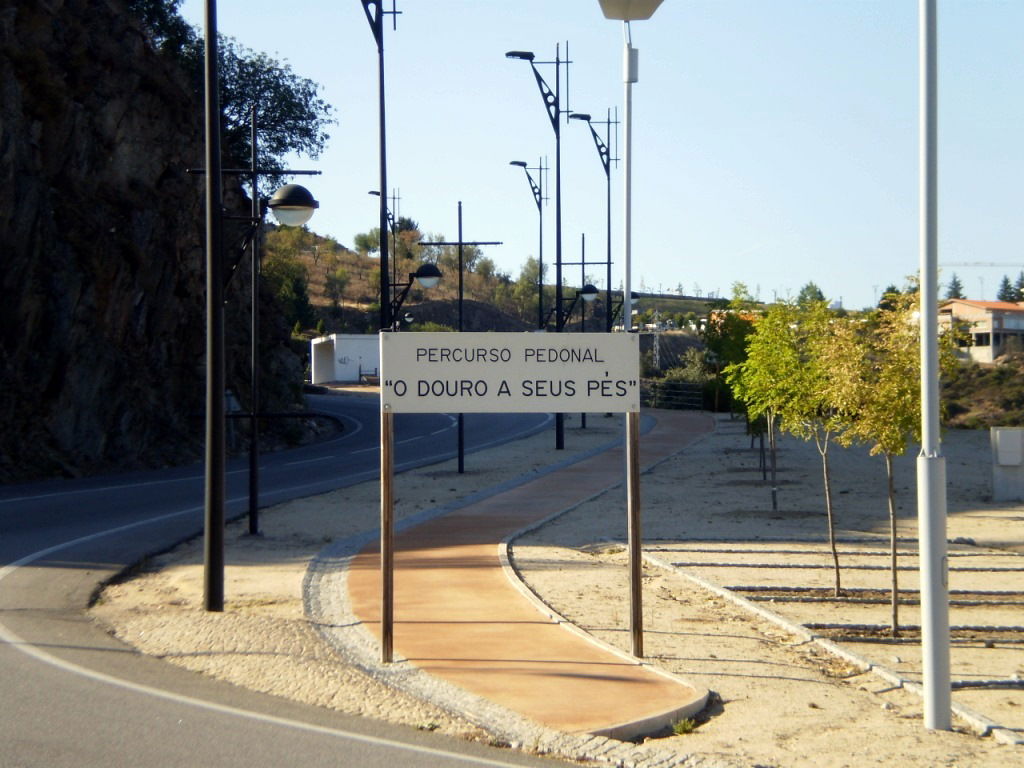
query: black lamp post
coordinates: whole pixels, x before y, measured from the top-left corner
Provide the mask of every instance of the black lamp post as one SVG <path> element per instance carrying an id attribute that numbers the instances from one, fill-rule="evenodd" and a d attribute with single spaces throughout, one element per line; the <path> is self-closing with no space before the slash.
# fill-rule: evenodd
<path id="1" fill-rule="evenodd" d="M 393 330 L 398 330 L 398 318 L 400 310 L 411 288 L 414 283 L 425 289 L 434 288 L 443 276 L 437 265 L 430 263 L 424 263 L 414 272 L 409 274 L 408 282 L 394 284 L 395 294 L 389 304 L 389 313 L 395 320 Z"/>
<path id="2" fill-rule="evenodd" d="M 458 242 L 446 242 L 442 241 L 421 243 L 421 245 L 440 246 L 458 246 L 458 269 L 459 273 L 458 292 L 458 324 L 457 331 L 461 333 L 464 329 L 464 314 L 463 310 L 464 298 L 464 246 L 469 245 L 475 246 L 494 245 L 501 245 L 501 241 L 463 241 L 463 233 L 462 202 L 458 201 Z M 459 412 L 457 422 L 457 439 L 458 473 L 464 473 L 464 414 Z"/>
<path id="3" fill-rule="evenodd" d="M 614 124 L 609 109 L 608 120 L 597 123 L 606 125 L 606 136 L 604 141 L 594 128 L 594 122 L 589 114 L 575 113 L 569 115 L 569 119 L 585 121 L 590 129 L 591 134 L 606 176 L 606 245 L 607 249 L 606 270 L 606 332 L 612 332 L 612 262 L 611 229 L 611 178 L 610 174 L 612 159 L 609 149 L 611 134 L 611 125 Z"/>
<path id="4" fill-rule="evenodd" d="M 319 204 L 305 187 L 295 184 L 287 184 L 278 189 L 268 202 L 260 197 L 258 182 L 260 176 L 297 175 L 319 175 L 320 171 L 302 170 L 264 169 L 258 167 L 258 140 L 255 105 L 250 111 L 251 138 L 250 167 L 246 169 L 221 169 L 221 174 L 248 175 L 251 193 L 251 210 L 249 216 L 221 215 L 227 219 L 246 222 L 248 226 L 242 245 L 224 283 L 225 291 L 229 284 L 245 251 L 249 249 L 251 257 L 251 367 L 250 408 L 248 413 L 226 413 L 227 418 L 247 417 L 250 425 L 248 524 L 250 534 L 259 535 L 258 509 L 259 481 L 258 457 L 260 402 L 259 371 L 259 305 L 260 239 L 266 208 L 270 209 L 279 223 L 289 226 L 301 226 L 308 221 Z M 205 169 L 189 169 L 189 173 L 205 173 Z"/>
<path id="5" fill-rule="evenodd" d="M 204 81 L 205 183 L 206 277 L 206 392 L 204 475 L 204 609 L 214 612 L 224 611 L 224 534 L 225 512 L 225 419 L 224 278 L 222 169 L 221 156 L 221 112 L 219 96 L 218 43 L 216 0 L 206 0 L 204 19 Z M 301 207 L 309 211 L 304 220 L 308 219 L 317 204 L 308 191 L 296 185 L 286 185 L 274 199 L 275 214 L 281 216 L 297 215 L 296 210 Z M 254 259 L 253 288 L 253 368 L 256 369 L 257 339 L 257 290 L 258 226 L 254 226 L 252 240 Z M 253 115 L 252 167 L 246 171 L 227 170 L 234 173 L 249 173 L 253 180 L 253 218 L 263 218 L 255 181 L 258 174 L 267 172 L 258 169 L 256 161 L 255 120 Z M 252 407 L 254 432 L 256 406 L 254 398 Z M 250 505 L 256 498 L 250 485 Z"/>
<path id="6" fill-rule="evenodd" d="M 391 237 L 391 291 L 397 280 L 397 221 L 391 209 L 385 200 L 384 207 Z M 383 240 L 379 247 L 382 252 L 387 249 L 387 235 L 381 230 L 380 236 Z M 392 205 L 396 205 L 398 197 L 397 192 L 394 192 L 390 198 Z M 379 197 L 382 195 L 378 190 L 370 190 L 367 194 Z"/>
<path id="7" fill-rule="evenodd" d="M 380 182 L 379 189 L 383 192 L 387 190 L 387 169 L 385 101 L 384 46 L 384 15 L 392 15 L 394 30 L 396 26 L 398 13 L 395 9 L 395 0 L 392 0 L 392 11 L 383 10 L 383 0 L 361 0 L 364 10 L 376 43 L 378 54 L 379 148 Z M 380 330 L 392 327 L 392 299 L 389 285 L 387 249 L 382 247 L 380 261 L 381 278 L 380 283 Z M 380 195 L 379 230 L 383 238 L 387 228 L 387 205 L 385 194 Z"/>
<path id="8" fill-rule="evenodd" d="M 543 194 L 543 175 L 546 170 L 542 161 L 539 161 L 538 166 L 533 169 L 528 168 L 526 161 L 511 161 L 509 165 L 522 167 L 529 184 L 538 210 L 539 220 L 538 263 L 538 328 L 543 330 L 545 317 L 544 312 L 543 287 L 544 266 L 543 257 L 543 203 L 546 199 Z M 534 180 L 529 171 L 534 169 L 538 174 L 538 181 Z"/>
<path id="9" fill-rule="evenodd" d="M 571 63 L 567 60 L 563 61 L 560 57 L 560 47 L 556 46 L 556 59 L 552 62 L 536 62 L 534 53 L 527 51 L 510 51 L 505 54 L 507 58 L 528 61 L 533 72 L 555 135 L 556 152 L 555 175 L 555 193 L 556 203 L 555 222 L 556 268 L 555 272 L 556 292 L 556 332 L 563 331 L 562 298 L 562 232 L 561 209 L 561 152 L 560 117 L 563 112 L 560 101 L 561 65 Z M 537 68 L 537 64 L 555 64 L 556 83 L 554 92 L 548 85 Z M 556 417 L 556 450 L 564 449 L 564 415 L 559 413 Z"/>
<path id="10" fill-rule="evenodd" d="M 222 241 L 223 237 L 220 116 L 218 62 L 218 42 L 216 0 L 206 0 L 204 23 L 205 160 L 207 172 L 205 189 L 206 273 L 206 392 L 204 486 L 204 606 L 207 611 L 223 611 L 224 595 L 223 581 L 224 559 L 225 443 L 223 266 Z"/>

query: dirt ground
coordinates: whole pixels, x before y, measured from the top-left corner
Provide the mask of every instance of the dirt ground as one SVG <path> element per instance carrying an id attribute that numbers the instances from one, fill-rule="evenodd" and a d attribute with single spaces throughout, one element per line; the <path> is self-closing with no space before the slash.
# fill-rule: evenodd
<path id="1" fill-rule="evenodd" d="M 839 639 L 841 645 L 911 681 L 919 678 L 919 647 L 913 640 L 918 617 L 913 593 L 904 593 L 899 620 L 908 627 L 899 641 L 886 640 L 891 606 L 874 591 L 889 588 L 884 462 L 861 448 L 831 451 L 843 586 L 857 602 L 824 600 L 834 578 L 827 546 L 820 460 L 814 447 L 785 437 L 780 443 L 777 511 L 759 468 L 759 452 L 738 422 L 720 417 L 716 432 L 645 474 L 641 484 L 646 564 L 644 592 L 645 649 L 653 662 L 713 690 L 713 701 L 691 733 L 663 738 L 684 753 L 719 755 L 749 765 L 818 768 L 861 765 L 958 766 L 1024 766 L 1024 748 L 972 735 L 969 723 L 956 719 L 954 732 L 929 732 L 922 726 L 920 697 L 856 667 L 727 597 L 761 598 L 751 604 Z M 208 615 L 201 610 L 202 544 L 194 541 L 147 563 L 138 576 L 106 588 L 93 615 L 144 653 L 251 688 L 354 713 L 485 740 L 489 735 L 466 721 L 386 687 L 343 662 L 321 639 L 303 614 L 302 586 L 307 562 L 327 543 L 377 526 L 378 486 L 370 483 L 266 510 L 263 538 L 248 537 L 240 524 L 229 531 L 226 612 Z M 1024 737 L 1024 556 L 1024 505 L 990 502 L 991 460 L 987 432 L 952 432 L 945 435 L 949 509 L 950 589 L 973 593 L 951 607 L 951 624 L 975 627 L 953 643 L 953 679 L 976 687 L 957 688 L 953 699 Z M 513 559 L 527 584 L 555 610 L 606 642 L 629 649 L 624 496 L 619 488 L 604 494 L 513 542 Z M 401 475 L 395 483 L 399 519 L 556 461 L 552 434 L 545 433 L 467 458 L 467 473 L 459 477 L 452 461 Z M 913 455 L 897 460 L 900 529 L 900 590 L 916 590 L 916 505 Z M 621 436 L 620 419 L 591 416 L 585 431 L 572 419 L 567 434 L 568 454 Z"/>

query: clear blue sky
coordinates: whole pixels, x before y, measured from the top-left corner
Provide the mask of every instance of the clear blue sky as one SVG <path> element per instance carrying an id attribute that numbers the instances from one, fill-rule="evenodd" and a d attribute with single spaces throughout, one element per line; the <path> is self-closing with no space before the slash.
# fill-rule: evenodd
<path id="1" fill-rule="evenodd" d="M 632 43 L 639 51 L 639 81 L 634 87 L 633 288 L 728 296 L 737 280 L 765 300 L 795 295 L 808 280 L 851 309 L 873 304 L 882 288 L 916 272 L 918 263 L 918 4 L 913 0 L 666 0 L 650 21 L 632 23 Z M 455 239 L 459 201 L 464 202 L 464 238 L 504 242 L 484 252 L 515 278 L 527 256 L 537 255 L 538 216 L 527 182 L 509 160 L 555 163 L 554 135 L 528 64 L 505 59 L 506 50 L 533 50 L 539 61 L 554 60 L 556 44 L 569 42 L 569 95 L 563 83 L 562 106 L 603 117 L 609 108 L 622 112 L 622 24 L 604 19 L 595 0 L 398 0 L 398 29 L 385 31 L 389 185 L 400 190 L 399 214 L 415 219 L 426 232 Z M 939 256 L 944 283 L 955 271 L 970 298 L 994 298 L 1000 277 L 1024 270 L 1024 0 L 939 0 Z M 306 182 L 322 205 L 309 227 L 351 246 L 353 236 L 377 225 L 376 199 L 366 193 L 378 187 L 377 60 L 373 38 L 359 0 L 300 0 L 287 6 L 267 0 L 220 0 L 219 29 L 246 46 L 287 60 L 297 74 L 317 81 L 337 113 L 329 148 L 317 161 L 295 158 L 292 166 L 324 171 Z M 585 124 L 562 124 L 563 261 L 579 261 L 581 234 L 586 234 L 586 260 L 605 259 L 605 176 Z M 621 286 L 621 164 L 612 171 L 613 288 Z M 554 262 L 554 170 L 549 175 L 552 198 L 544 210 L 545 263 Z M 202 24 L 203 0 L 185 0 L 181 11 L 193 23 Z M 1012 264 L 1008 267 L 946 266 L 965 262 Z M 587 268 L 603 288 L 603 264 Z M 565 267 L 566 278 L 578 285 L 579 267 Z M 554 66 L 538 67 L 554 88 Z"/>

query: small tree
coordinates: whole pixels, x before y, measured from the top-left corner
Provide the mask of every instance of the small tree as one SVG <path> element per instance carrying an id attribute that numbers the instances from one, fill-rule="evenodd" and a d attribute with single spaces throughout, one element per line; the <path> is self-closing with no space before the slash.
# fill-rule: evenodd
<path id="1" fill-rule="evenodd" d="M 771 490 L 773 511 L 777 510 L 776 454 L 774 437 L 777 418 L 786 411 L 789 403 L 799 394 L 793 385 L 800 372 L 800 359 L 794 329 L 796 310 L 794 305 L 782 303 L 773 305 L 760 317 L 747 338 L 745 360 L 728 365 L 723 372 L 735 398 L 746 405 L 748 419 L 753 420 L 764 417 L 768 431 L 771 460 L 772 486 Z"/>
<path id="2" fill-rule="evenodd" d="M 331 302 L 333 310 L 339 310 L 342 298 L 349 282 L 348 272 L 341 266 L 327 272 L 325 276 L 325 294 Z"/>
<path id="3" fill-rule="evenodd" d="M 755 303 L 745 284 L 738 282 L 733 284 L 733 297 L 731 301 L 716 302 L 709 314 L 702 333 L 702 337 L 708 353 L 706 358 L 715 374 L 715 410 L 719 409 L 718 397 L 722 384 L 722 374 L 728 366 L 740 363 L 747 357 L 747 339 L 753 330 L 754 311 Z"/>
<path id="4" fill-rule="evenodd" d="M 910 440 L 920 440 L 920 392 L 919 291 L 909 291 L 902 294 L 890 294 L 891 306 L 880 310 L 872 323 L 858 328 L 851 324 L 841 325 L 831 343 L 827 359 L 836 372 L 830 388 L 830 399 L 850 417 L 849 427 L 837 437 L 841 443 L 865 442 L 871 446 L 870 454 L 884 456 L 886 471 L 890 542 L 892 636 L 899 636 L 899 621 L 896 514 L 893 457 L 905 453 Z M 953 334 L 943 334 L 940 346 L 940 366 L 944 372 L 956 367 Z M 925 322 L 938 322 L 935 317 Z"/>

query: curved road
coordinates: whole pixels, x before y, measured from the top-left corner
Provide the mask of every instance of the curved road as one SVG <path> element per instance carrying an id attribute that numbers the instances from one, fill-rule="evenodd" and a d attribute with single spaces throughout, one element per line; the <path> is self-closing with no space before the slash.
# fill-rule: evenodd
<path id="1" fill-rule="evenodd" d="M 202 530 L 203 470 L 199 467 L 0 488 L 0 702 L 0 766 L 236 766 L 250 768 L 286 766 L 375 766 L 552 765 L 550 761 L 302 705 L 223 684 L 140 655 L 105 633 L 82 612 L 98 584 L 141 558 Z M 311 407 L 342 418 L 347 428 L 339 437 L 306 447 L 261 457 L 261 504 L 269 504 L 326 491 L 377 476 L 379 409 L 376 399 L 347 396 L 309 397 Z M 455 418 L 442 414 L 396 416 L 396 470 L 403 470 L 455 455 Z M 466 417 L 466 453 L 544 428 L 551 416 L 508 414 Z M 238 515 L 246 510 L 247 474 L 244 460 L 228 463 L 228 515 Z"/>

